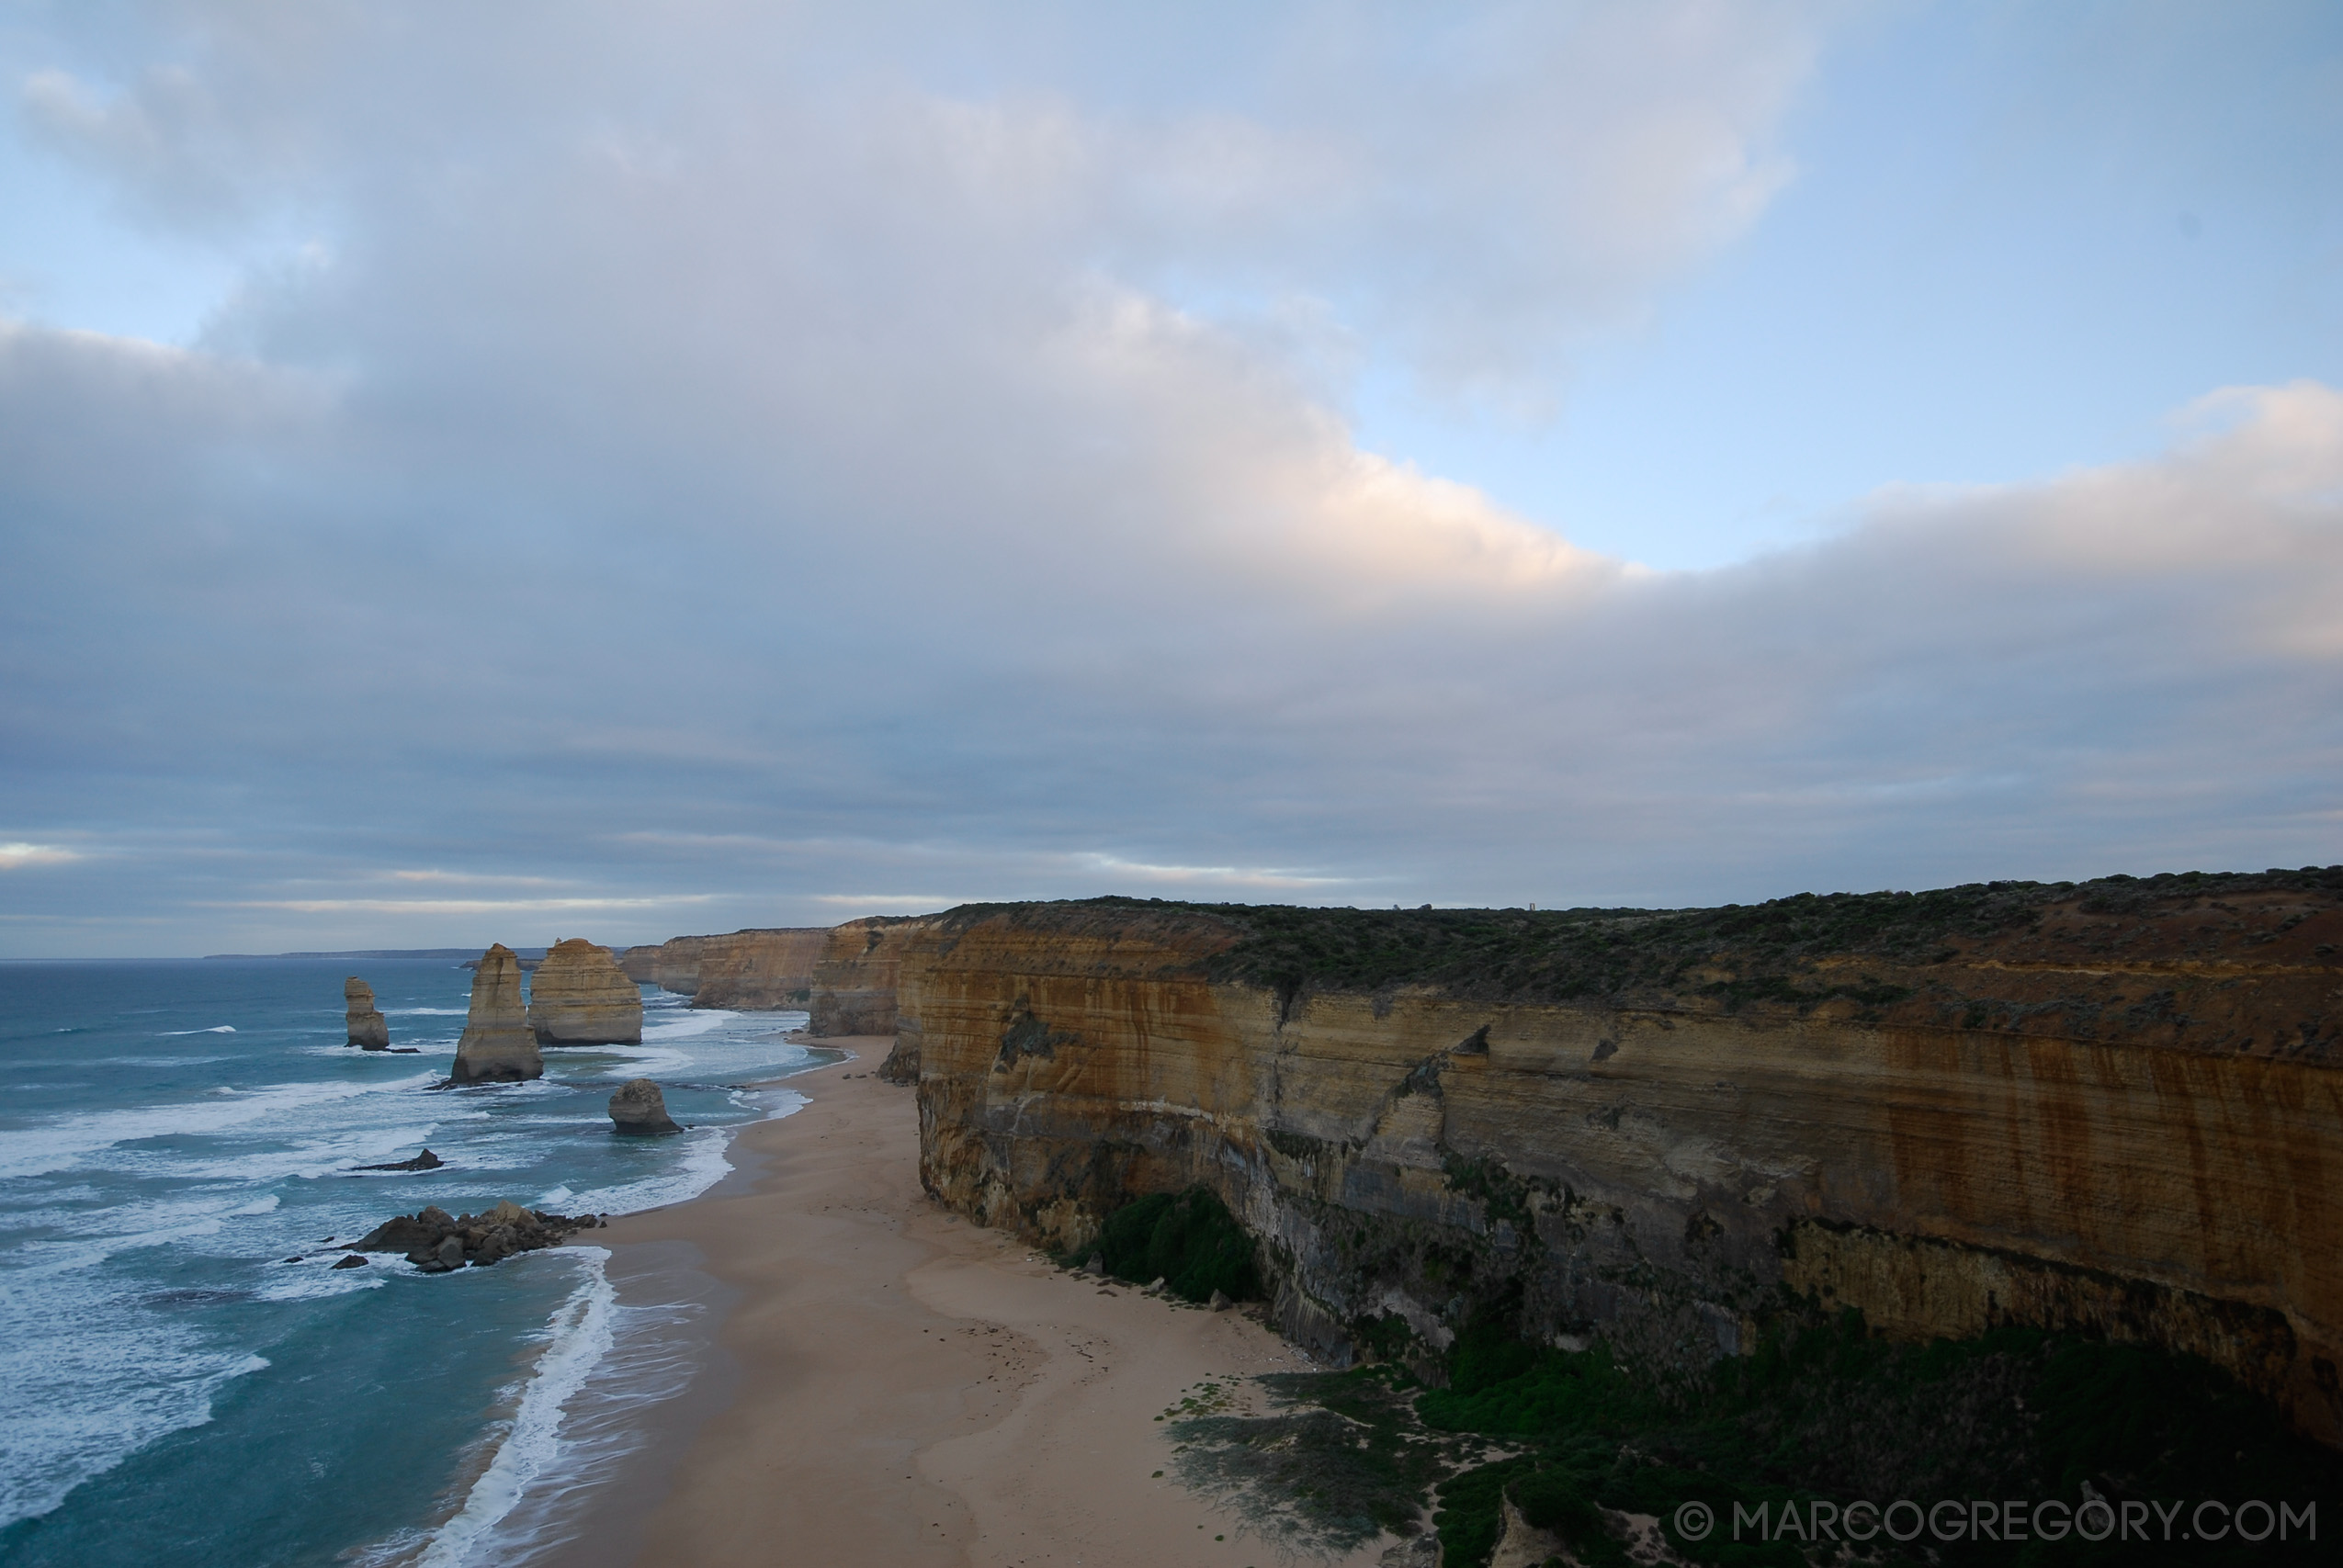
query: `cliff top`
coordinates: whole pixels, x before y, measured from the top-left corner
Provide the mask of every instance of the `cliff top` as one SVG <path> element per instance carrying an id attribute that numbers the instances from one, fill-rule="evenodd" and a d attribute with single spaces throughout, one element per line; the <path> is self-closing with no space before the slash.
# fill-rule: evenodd
<path id="1" fill-rule="evenodd" d="M 954 927 L 990 919 L 1067 931 L 1151 932 L 1188 953 L 1190 972 L 1279 991 L 1376 993 L 1422 987 L 1463 999 L 1516 1003 L 1612 1002 L 1706 1010 L 1819 1007 L 1882 1021 L 2090 1036 L 2111 1033 L 2205 1048 L 2327 1055 L 2342 1021 L 2326 997 L 2343 972 L 2343 865 L 2264 872 L 2113 876 L 2083 883 L 1994 882 L 1919 892 L 1809 895 L 1709 908 L 1389 909 L 1198 904 L 1114 897 L 1060 904 L 966 906 L 941 918 Z M 2252 977 L 2258 1002 L 2213 995 L 2238 977 Z"/>

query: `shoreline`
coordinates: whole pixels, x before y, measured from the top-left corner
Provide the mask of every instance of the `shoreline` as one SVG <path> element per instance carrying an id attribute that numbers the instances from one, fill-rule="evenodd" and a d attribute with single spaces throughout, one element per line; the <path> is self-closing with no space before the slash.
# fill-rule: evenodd
<path id="1" fill-rule="evenodd" d="M 1023 1568 L 1040 1563 L 1263 1567 L 1287 1551 L 1171 1480 L 1172 1450 L 1156 1417 L 1199 1381 L 1312 1369 L 1301 1351 L 1240 1310 L 1217 1314 L 1063 1271 L 1017 1240 L 945 1212 L 919 1188 L 913 1091 L 874 1076 L 890 1041 L 876 1037 L 822 1041 L 851 1055 L 783 1080 L 809 1100 L 790 1116 L 742 1127 L 730 1145 L 734 1170 L 707 1192 L 679 1204 L 615 1219 L 597 1234 L 624 1307 L 691 1298 L 702 1310 L 683 1391 L 626 1410 L 635 1440 L 576 1496 L 560 1560 L 591 1568 L 723 1568 L 774 1561 L 877 1562 L 923 1568 Z M 1372 1568 L 1387 1540 L 1335 1560 L 1343 1568 Z"/>

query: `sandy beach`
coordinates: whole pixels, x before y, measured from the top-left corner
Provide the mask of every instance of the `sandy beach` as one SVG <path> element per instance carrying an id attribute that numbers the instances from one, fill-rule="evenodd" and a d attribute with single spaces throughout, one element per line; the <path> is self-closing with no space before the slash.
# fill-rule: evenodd
<path id="1" fill-rule="evenodd" d="M 646 1413 L 655 1435 L 592 1509 L 611 1522 L 581 1542 L 581 1560 L 664 1568 L 847 1563 L 987 1568 L 1042 1563 L 1247 1568 L 1278 1560 L 1275 1547 L 1168 1479 L 1172 1452 L 1158 1416 L 1200 1382 L 1309 1368 L 1300 1353 L 1239 1311 L 1208 1312 L 1061 1271 L 1013 1238 L 949 1215 L 919 1189 L 913 1091 L 871 1076 L 889 1041 L 841 1040 L 854 1058 L 788 1080 L 811 1101 L 792 1116 L 745 1129 L 733 1146 L 734 1176 L 698 1201 L 613 1222 L 605 1233 L 622 1299 L 688 1278 L 715 1311 L 692 1392 Z M 1363 1568 L 1377 1556 L 1373 1546 L 1342 1562 Z"/>

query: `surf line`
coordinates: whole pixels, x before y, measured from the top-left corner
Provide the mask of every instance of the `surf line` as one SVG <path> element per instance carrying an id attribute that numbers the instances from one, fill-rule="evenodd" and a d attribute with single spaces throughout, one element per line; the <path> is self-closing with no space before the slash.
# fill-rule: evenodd
<path id="1" fill-rule="evenodd" d="M 551 1316 L 551 1342 L 538 1359 L 511 1427 L 485 1472 L 475 1481 L 459 1510 L 442 1525 L 417 1562 L 417 1568 L 459 1568 L 560 1454 L 559 1429 L 564 1408 L 613 1346 L 616 1291 L 606 1279 L 607 1247 L 582 1247 L 561 1250 L 583 1262 L 587 1278 Z"/>

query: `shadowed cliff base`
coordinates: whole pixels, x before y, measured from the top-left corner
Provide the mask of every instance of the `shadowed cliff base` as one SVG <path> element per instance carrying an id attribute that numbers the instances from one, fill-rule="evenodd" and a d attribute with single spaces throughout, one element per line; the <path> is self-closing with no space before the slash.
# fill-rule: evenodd
<path id="1" fill-rule="evenodd" d="M 1131 1200 L 1205 1188 L 1255 1236 L 1265 1291 L 1285 1332 L 1339 1364 L 1372 1351 L 1434 1382 L 1462 1331 L 1496 1314 L 1530 1346 L 1573 1350 L 1597 1342 L 1635 1375 L 1681 1379 L 1755 1352 L 1788 1300 L 1860 1311 L 1872 1335 L 1899 1345 L 2026 1330 L 2202 1359 L 2271 1402 L 2272 1420 L 2332 1444 L 2343 1430 L 2343 1077 L 2332 1058 L 2343 983 L 2343 868 L 1788 898 L 1745 908 L 1670 911 L 1301 909 L 1123 900 L 965 907 L 934 917 L 862 924 L 843 942 L 894 966 L 892 1076 L 918 1083 L 923 1182 L 953 1208 L 1080 1257 Z"/>

